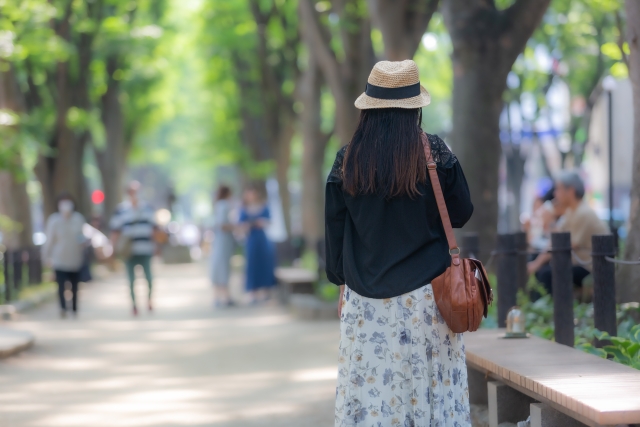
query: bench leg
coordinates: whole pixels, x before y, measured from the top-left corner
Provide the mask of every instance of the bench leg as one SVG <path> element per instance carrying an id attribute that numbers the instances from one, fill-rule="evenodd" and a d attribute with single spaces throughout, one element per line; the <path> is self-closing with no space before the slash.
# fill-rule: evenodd
<path id="1" fill-rule="evenodd" d="M 469 398 L 470 404 L 477 404 L 488 405 L 487 382 L 487 377 L 485 373 L 471 368 L 467 368 L 468 373 L 467 373 L 469 389 Z"/>
<path id="2" fill-rule="evenodd" d="M 546 404 L 540 403 L 533 403 L 530 405 L 531 423 L 531 427 L 554 427 L 558 426 L 569 427 L 587 427 L 587 425 L 580 422 L 563 413 L 558 411 Z"/>
<path id="3" fill-rule="evenodd" d="M 526 395 L 521 393 L 498 381 L 492 381 L 487 383 L 488 395 L 489 423 L 489 427 L 498 427 L 499 424 L 505 422 L 516 423 L 521 421 L 525 421 L 529 416 L 530 406 L 535 400 Z"/>

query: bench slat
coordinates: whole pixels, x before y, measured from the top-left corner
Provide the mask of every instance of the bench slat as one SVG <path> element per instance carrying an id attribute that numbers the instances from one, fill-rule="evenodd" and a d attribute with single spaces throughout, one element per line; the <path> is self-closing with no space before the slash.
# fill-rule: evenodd
<path id="1" fill-rule="evenodd" d="M 505 330 L 482 330 L 464 335 L 467 361 L 473 366 L 483 369 L 528 391 L 599 424 L 608 425 L 631 423 L 640 423 L 640 371 L 631 368 L 560 344 L 535 337 L 528 339 L 502 339 Z"/>

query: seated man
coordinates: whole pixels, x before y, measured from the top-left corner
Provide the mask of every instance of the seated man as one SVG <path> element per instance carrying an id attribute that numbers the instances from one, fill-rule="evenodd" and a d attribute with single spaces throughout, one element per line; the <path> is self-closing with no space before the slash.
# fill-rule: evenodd
<path id="1" fill-rule="evenodd" d="M 562 214 L 554 231 L 571 232 L 571 243 L 575 253 L 573 260 L 573 282 L 575 286 L 581 287 L 584 278 L 590 274 L 591 265 L 582 265 L 575 255 L 583 262 L 591 262 L 592 235 L 607 234 L 611 232 L 606 225 L 588 205 L 583 199 L 585 190 L 583 181 L 575 171 L 562 171 L 555 180 L 554 204 Z M 538 281 L 542 283 L 549 294 L 552 294 L 552 280 L 551 267 L 549 263 L 551 257 L 551 253 L 542 253 L 534 260 L 528 263 L 528 274 L 535 274 Z"/>

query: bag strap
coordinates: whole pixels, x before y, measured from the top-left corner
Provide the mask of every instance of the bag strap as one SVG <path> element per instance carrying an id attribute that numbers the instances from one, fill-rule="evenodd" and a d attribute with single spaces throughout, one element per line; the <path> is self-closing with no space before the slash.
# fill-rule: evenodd
<path id="1" fill-rule="evenodd" d="M 427 164 L 427 167 L 438 208 L 446 236 L 449 248 L 449 253 L 452 258 L 452 262 L 455 266 L 460 264 L 460 251 L 453 230 L 445 201 L 442 189 L 437 172 L 437 165 L 432 156 L 431 150 L 431 146 L 425 133 L 422 133 L 421 137 Z"/>

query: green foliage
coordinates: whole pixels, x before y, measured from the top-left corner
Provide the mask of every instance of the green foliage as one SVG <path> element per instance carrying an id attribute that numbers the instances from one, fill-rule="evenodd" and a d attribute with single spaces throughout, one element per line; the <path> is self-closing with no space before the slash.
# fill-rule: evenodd
<path id="1" fill-rule="evenodd" d="M 494 299 L 492 305 L 490 305 L 488 309 L 488 313 L 487 317 L 482 319 L 481 328 L 494 329 L 498 327 L 497 316 L 497 279 L 496 274 L 490 273 L 488 277 L 491 287 L 493 291 Z"/>
<path id="2" fill-rule="evenodd" d="M 443 138 L 452 126 L 451 119 L 452 115 L 450 98 L 453 88 L 453 73 L 450 56 L 452 49 L 451 42 L 441 16 L 434 16 L 430 23 L 428 36 L 437 42 L 428 51 L 422 43 L 414 58 L 420 70 L 420 80 L 431 95 L 431 104 L 423 109 L 423 127 L 427 132 L 439 134 Z"/>
<path id="3" fill-rule="evenodd" d="M 567 66 L 566 77 L 571 89 L 572 94 L 588 97 L 595 85 L 605 72 L 622 59 L 618 45 L 621 36 L 616 17 L 616 13 L 623 9 L 623 0 L 558 0 L 553 2 L 540 28 L 534 36 L 534 41 L 543 43 L 548 46 L 549 51 Z"/>
<path id="4" fill-rule="evenodd" d="M 0 72 L 4 73 L 3 80 L 9 89 L 4 96 L 5 107 L 12 108 L 0 111 L 0 168 L 20 174 L 23 170 L 21 159 L 26 149 L 35 150 L 40 148 L 30 132 L 34 127 L 32 121 L 25 114 L 23 101 L 20 95 L 20 90 L 29 84 L 38 85 L 43 84 L 46 79 L 46 70 L 57 61 L 68 57 L 69 50 L 63 41 L 56 36 L 48 22 L 57 15 L 57 9 L 47 0 L 26 0 L 21 2 L 7 1 L 0 1 Z M 52 124 L 45 120 L 38 125 L 41 130 Z M 30 67 L 30 73 L 26 73 L 25 66 L 28 60 Z"/>
<path id="5" fill-rule="evenodd" d="M 4 215 L 0 215 L 0 233 L 20 232 L 22 225 L 17 222 L 12 220 L 8 217 Z M 3 252 L 4 246 L 0 245 L 0 252 Z"/>
<path id="6" fill-rule="evenodd" d="M 112 82 L 116 81 L 123 95 L 119 97 L 125 120 L 124 129 L 126 142 L 130 143 L 139 132 L 150 128 L 157 118 L 155 106 L 163 104 L 150 95 L 161 81 L 162 71 L 157 65 L 158 59 L 155 49 L 164 32 L 158 25 L 164 13 L 164 0 L 108 0 L 88 2 L 65 0 L 25 0 L 20 2 L 0 0 L 0 68 L 10 71 L 15 78 L 19 91 L 9 103 L 16 117 L 15 124 L 7 126 L 6 120 L 0 124 L 0 138 L 4 139 L 0 152 L 0 169 L 24 170 L 21 159 L 32 159 L 32 165 L 39 154 L 54 157 L 58 154 L 57 123 L 63 122 L 76 135 L 89 134 L 96 149 L 103 150 L 106 146 L 102 98 Z"/>
<path id="7" fill-rule="evenodd" d="M 298 43 L 297 2 L 276 0 L 242 0 L 231 2 L 220 0 L 205 2 L 200 12 L 202 19 L 197 42 L 205 63 L 205 84 L 214 89 L 208 98 L 210 116 L 208 129 L 211 136 L 202 148 L 219 163 L 235 163 L 251 178 L 262 179 L 273 172 L 274 166 L 272 162 L 274 147 L 273 135 L 268 132 L 270 124 L 264 124 L 263 119 L 274 112 L 266 110 L 278 100 L 292 98 L 297 81 Z M 265 77 L 265 68 L 269 68 L 269 76 Z"/>
<path id="8" fill-rule="evenodd" d="M 325 282 L 318 285 L 316 289 L 316 293 L 321 299 L 325 301 L 332 302 L 338 301 L 339 298 L 340 288 L 333 283 Z"/>
<path id="9" fill-rule="evenodd" d="M 637 301 L 633 303 L 625 303 L 619 305 L 616 313 L 618 325 L 617 332 L 617 336 L 627 338 L 631 336 L 631 330 L 637 323 L 637 319 L 640 318 L 640 305 Z"/>
<path id="10" fill-rule="evenodd" d="M 608 341 L 612 344 L 604 345 L 603 349 L 609 357 L 613 358 L 614 361 L 627 365 L 636 369 L 640 369 L 640 325 L 634 325 L 629 331 L 628 338 L 618 337 L 611 337 L 607 332 L 601 332 L 597 334 L 597 339 L 604 341 Z"/>
<path id="11" fill-rule="evenodd" d="M 312 271 L 318 271 L 318 259 L 314 251 L 308 250 L 304 252 L 300 261 L 300 267 Z"/>

